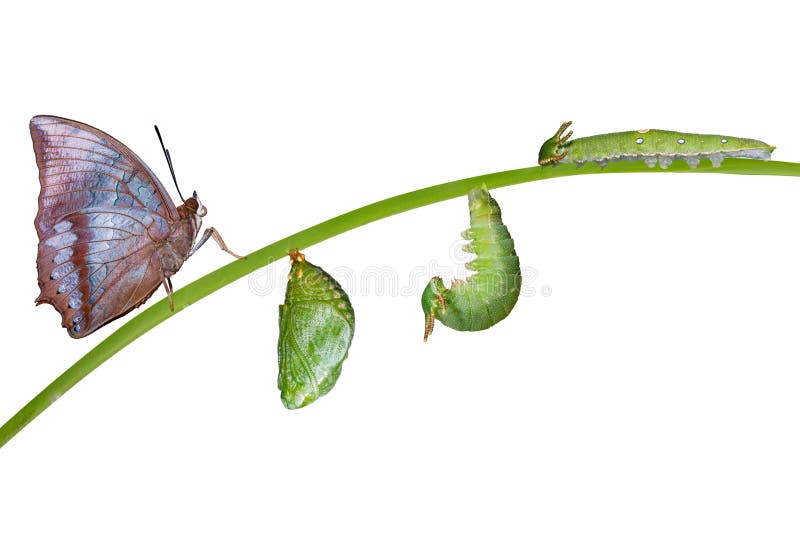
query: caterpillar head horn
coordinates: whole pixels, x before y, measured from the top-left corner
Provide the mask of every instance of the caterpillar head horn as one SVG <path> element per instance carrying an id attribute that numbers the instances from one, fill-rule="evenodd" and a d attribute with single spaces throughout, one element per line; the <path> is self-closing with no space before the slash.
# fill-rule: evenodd
<path id="1" fill-rule="evenodd" d="M 544 142 L 539 152 L 538 161 L 540 165 L 555 164 L 566 156 L 568 152 L 566 149 L 569 143 L 567 142 L 573 132 L 569 131 L 566 135 L 562 136 L 566 130 L 572 124 L 572 120 L 562 124 L 554 136 Z"/>

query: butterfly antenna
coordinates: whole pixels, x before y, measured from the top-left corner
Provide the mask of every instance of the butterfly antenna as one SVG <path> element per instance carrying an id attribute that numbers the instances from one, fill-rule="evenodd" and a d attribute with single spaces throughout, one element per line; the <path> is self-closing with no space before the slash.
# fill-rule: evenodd
<path id="1" fill-rule="evenodd" d="M 154 125 L 154 127 L 166 158 L 168 165 L 170 171 L 175 185 L 178 192 L 179 196 L 184 203 L 185 200 L 181 193 L 178 185 L 171 158 L 169 151 L 165 147 L 163 140 L 157 125 Z"/>

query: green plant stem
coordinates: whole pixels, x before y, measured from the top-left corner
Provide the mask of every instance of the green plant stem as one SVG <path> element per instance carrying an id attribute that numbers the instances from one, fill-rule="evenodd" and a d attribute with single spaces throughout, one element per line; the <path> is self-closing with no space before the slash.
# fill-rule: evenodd
<path id="1" fill-rule="evenodd" d="M 688 172 L 763 175 L 800 176 L 800 164 L 788 162 L 769 162 L 741 159 L 727 159 L 719 169 L 713 169 L 708 161 L 703 161 L 698 169 L 690 169 L 682 162 L 676 162 L 669 169 L 649 168 L 640 161 L 614 163 L 601 170 L 596 164 L 588 164 L 580 168 L 570 164 L 552 167 L 535 167 L 501 172 L 449 182 L 399 195 L 350 211 L 287 237 L 249 254 L 245 260 L 237 260 L 202 277 L 174 293 L 174 313 L 170 312 L 166 297 L 132 318 L 80 359 L 45 388 L 0 428 L 0 448 L 63 394 L 116 353 L 152 328 L 206 296 L 236 280 L 283 257 L 292 248 L 303 249 L 327 239 L 374 221 L 412 209 L 465 195 L 471 188 L 484 184 L 490 189 L 551 178 L 577 175 L 640 172 L 658 172 L 683 173 Z"/>

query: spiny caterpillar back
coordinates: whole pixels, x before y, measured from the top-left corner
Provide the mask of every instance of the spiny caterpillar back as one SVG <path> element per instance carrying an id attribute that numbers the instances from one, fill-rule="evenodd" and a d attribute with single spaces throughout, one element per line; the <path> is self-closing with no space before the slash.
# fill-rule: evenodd
<path id="1" fill-rule="evenodd" d="M 466 264 L 467 268 L 476 272 L 465 280 L 454 280 L 448 290 L 440 277 L 433 277 L 424 290 L 421 301 L 425 317 L 425 342 L 432 331 L 436 319 L 452 329 L 464 331 L 474 331 L 488 328 L 505 318 L 512 310 L 517 301 L 521 286 L 521 273 L 519 260 L 514 249 L 514 242 L 502 221 L 499 205 L 489 194 L 486 186 L 469 191 L 470 228 L 462 233 L 463 237 L 472 241 L 463 247 L 464 251 L 476 254 L 476 258 Z"/>
<path id="2" fill-rule="evenodd" d="M 675 159 L 685 160 L 690 168 L 696 168 L 701 159 L 708 159 L 715 168 L 719 167 L 725 158 L 744 158 L 769 160 L 775 147 L 758 140 L 719 135 L 683 133 L 674 131 L 653 129 L 603 134 L 570 140 L 573 131 L 561 136 L 573 122 L 569 121 L 563 124 L 553 137 L 544 142 L 540 150 L 538 160 L 540 165 L 567 163 L 575 163 L 580 166 L 587 162 L 592 161 L 603 167 L 609 162 L 625 160 L 643 160 L 648 167 L 654 167 L 657 162 L 662 169 L 669 167 Z"/>

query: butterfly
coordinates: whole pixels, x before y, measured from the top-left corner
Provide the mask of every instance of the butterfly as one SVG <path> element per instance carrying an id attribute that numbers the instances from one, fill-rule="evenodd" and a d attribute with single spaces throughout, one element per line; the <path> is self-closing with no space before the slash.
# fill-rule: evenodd
<path id="1" fill-rule="evenodd" d="M 35 224 L 39 239 L 37 264 L 40 293 L 35 304 L 49 303 L 61 313 L 63 326 L 72 338 L 81 338 L 141 305 L 163 284 L 173 310 L 171 276 L 177 272 L 185 261 L 211 237 L 227 252 L 238 258 L 243 258 L 229 250 L 215 228 L 208 228 L 195 244 L 206 209 L 195 193 L 177 208 L 155 175 L 140 158 L 121 142 L 101 130 L 79 122 L 53 116 L 34 116 L 29 123 L 37 163 L 41 188 Z M 158 135 L 174 180 L 173 162 Z"/>

